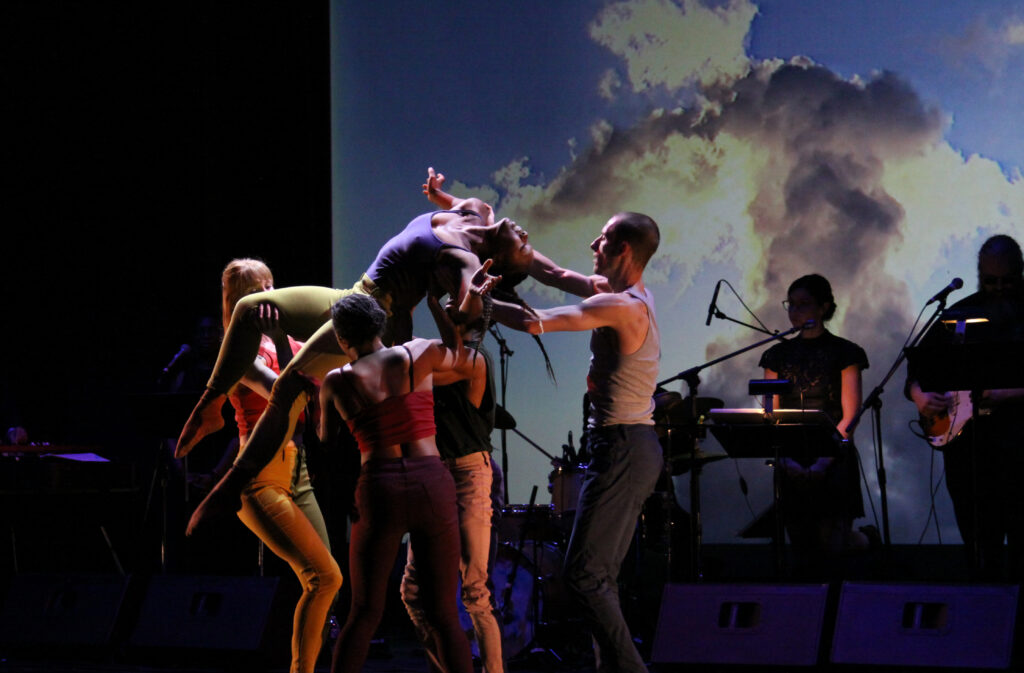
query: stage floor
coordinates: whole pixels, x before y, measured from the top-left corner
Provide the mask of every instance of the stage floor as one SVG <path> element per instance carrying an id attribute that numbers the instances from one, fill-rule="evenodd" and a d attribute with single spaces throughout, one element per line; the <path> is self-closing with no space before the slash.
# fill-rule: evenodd
<path id="1" fill-rule="evenodd" d="M 158 595 L 156 619 L 179 625 L 173 594 L 166 588 L 185 587 L 183 591 L 210 592 L 209 578 L 188 576 L 132 577 L 47 574 L 39 576 L 39 586 L 33 585 L 28 576 L 9 577 L 11 587 L 29 584 L 27 597 L 45 594 L 54 582 L 81 582 L 80 596 L 95 590 L 99 596 L 115 595 L 122 603 L 114 636 L 97 645 L 76 648 L 63 643 L 76 634 L 62 631 L 28 607 L 23 621 L 9 591 L 3 606 L 6 620 L 0 643 L 0 673 L 193 673 L 237 671 L 276 673 L 286 671 L 290 612 L 294 599 L 286 582 L 277 587 L 273 601 L 256 600 L 268 578 L 213 578 L 215 590 L 224 592 L 225 600 L 238 593 L 254 607 L 227 609 L 204 634 L 205 645 L 189 639 L 190 647 L 138 645 L 143 618 L 154 619 L 145 602 Z M 966 555 L 961 545 L 897 545 L 852 558 L 835 569 L 837 576 L 815 580 L 830 587 L 828 614 L 817 624 L 823 639 L 817 665 L 781 666 L 749 640 L 738 638 L 736 646 L 752 652 L 742 664 L 651 664 L 650 671 L 760 671 L 801 670 L 941 671 L 974 670 L 978 668 L 838 664 L 826 662 L 835 618 L 835 601 L 844 582 L 950 587 L 969 595 L 981 586 L 966 581 Z M 589 639 L 566 605 L 554 579 L 539 582 L 547 602 L 542 609 L 542 623 L 532 639 L 524 637 L 509 665 L 509 673 L 575 673 L 593 670 Z M 794 570 L 784 556 L 781 561 L 767 544 L 706 545 L 701 556 L 703 581 L 674 580 L 671 584 L 684 587 L 785 587 L 814 585 L 814 580 L 793 577 Z M 430 670 L 395 591 L 390 593 L 384 621 L 364 670 L 373 673 L 412 673 Z M 681 623 L 695 610 L 697 592 L 684 590 L 667 621 L 649 601 L 661 602 L 664 573 L 657 555 L 632 571 L 645 581 L 625 606 L 643 651 L 650 652 L 657 631 L 674 621 Z M 271 636 L 257 637 L 258 647 L 230 652 L 214 650 L 228 634 L 236 638 L 252 620 L 256 608 L 275 620 Z M 676 627 L 671 637 L 685 643 L 682 648 L 712 648 L 709 626 Z M 84 620 L 115 618 L 80 605 L 69 610 L 81 610 Z M 35 645 L 22 645 L 16 633 L 33 634 Z M 323 653 L 317 671 L 329 671 L 329 654 Z M 952 622 L 954 637 L 964 620 Z M 1013 624 L 1012 613 L 999 622 Z M 792 631 L 801 615 L 794 613 Z"/>

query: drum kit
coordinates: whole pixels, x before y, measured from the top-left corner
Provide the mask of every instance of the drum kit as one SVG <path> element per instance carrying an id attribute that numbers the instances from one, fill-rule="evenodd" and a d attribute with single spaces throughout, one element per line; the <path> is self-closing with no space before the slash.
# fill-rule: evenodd
<path id="1" fill-rule="evenodd" d="M 590 644 L 572 607 L 562 577 L 563 563 L 587 469 L 585 446 L 577 456 L 570 434 L 561 458 L 554 457 L 517 430 L 510 415 L 502 408 L 499 425 L 513 431 L 552 460 L 547 486 L 551 504 L 535 504 L 537 486 L 533 490 L 529 504 L 512 504 L 502 507 L 495 523 L 496 551 L 493 555 L 491 579 L 497 610 L 502 622 L 504 654 L 510 659 L 541 650 L 563 660 L 569 647 L 589 651 Z M 621 582 L 632 595 L 622 601 L 629 620 L 629 606 L 645 614 L 631 615 L 636 622 L 654 622 L 664 581 L 687 579 L 690 567 L 688 550 L 692 528 L 689 514 L 677 504 L 671 479 L 727 455 L 698 453 L 694 461 L 691 451 L 694 425 L 689 418 L 690 404 L 677 393 L 661 391 L 656 396 L 655 423 L 665 457 L 665 472 L 640 514 L 632 547 L 623 566 Z M 699 398 L 699 410 L 721 405 L 720 400 Z M 460 614 L 466 633 L 473 633 L 470 619 L 464 612 Z M 652 564 L 659 572 L 651 573 Z"/>

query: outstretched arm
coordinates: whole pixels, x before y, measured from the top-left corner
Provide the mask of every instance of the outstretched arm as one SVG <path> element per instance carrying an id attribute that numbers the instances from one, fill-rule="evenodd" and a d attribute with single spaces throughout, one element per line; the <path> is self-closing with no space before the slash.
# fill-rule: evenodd
<path id="1" fill-rule="evenodd" d="M 463 198 L 454 196 L 445 192 L 442 188 L 445 178 L 443 174 L 436 173 L 432 167 L 428 169 L 428 181 L 422 185 L 423 192 L 432 203 L 445 210 L 467 210 L 475 212 L 481 216 L 487 225 L 494 224 L 494 211 L 491 205 L 476 197 Z"/>
<path id="2" fill-rule="evenodd" d="M 611 292 L 611 288 L 605 277 L 597 274 L 586 276 L 575 271 L 562 268 L 549 258 L 534 249 L 533 261 L 528 271 L 530 276 L 542 283 L 581 297 L 590 297 L 598 293 Z"/>
<path id="3" fill-rule="evenodd" d="M 451 209 L 456 199 L 451 195 L 444 192 L 442 188 L 445 180 L 444 174 L 436 173 L 433 167 L 428 167 L 428 175 L 427 182 L 422 185 L 423 194 L 427 196 L 428 200 L 443 209 Z"/>
<path id="4" fill-rule="evenodd" d="M 488 272 L 492 265 L 492 259 L 485 260 L 481 266 L 477 257 L 470 252 L 452 248 L 443 251 L 439 254 L 435 277 L 442 290 L 451 296 L 451 317 L 455 324 L 462 325 L 475 321 L 483 312 L 483 303 L 482 296 L 489 293 L 501 280 L 501 276 L 492 276 Z"/>
<path id="5" fill-rule="evenodd" d="M 495 301 L 494 306 L 494 315 L 496 319 L 509 327 L 536 335 L 558 331 L 584 331 L 608 326 L 619 330 L 628 322 L 636 318 L 637 306 L 630 300 L 617 293 L 602 293 L 589 298 L 578 304 L 530 311 L 523 307 L 508 303 Z"/>

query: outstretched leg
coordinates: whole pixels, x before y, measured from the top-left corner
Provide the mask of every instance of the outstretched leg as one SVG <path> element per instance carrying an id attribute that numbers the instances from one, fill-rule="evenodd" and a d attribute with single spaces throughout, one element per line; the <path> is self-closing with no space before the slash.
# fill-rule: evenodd
<path id="1" fill-rule="evenodd" d="M 183 428 L 176 446 L 175 457 L 184 456 L 205 436 L 220 429 L 223 425 L 221 410 L 227 394 L 238 382 L 256 358 L 261 337 L 260 327 L 253 319 L 253 309 L 262 304 L 269 304 L 276 309 L 280 328 L 286 333 L 299 340 L 307 339 L 329 320 L 331 306 L 346 291 L 314 286 L 296 286 L 252 294 L 239 300 L 235 308 L 207 387 Z"/>
<path id="2" fill-rule="evenodd" d="M 342 352 L 330 322 L 322 326 L 296 354 L 275 383 L 266 409 L 254 428 L 246 445 L 234 464 L 200 504 L 192 515 L 188 529 L 189 535 L 206 519 L 238 511 L 241 493 L 247 484 L 294 434 L 297 421 L 313 391 L 312 385 L 306 377 L 322 379 L 329 370 L 343 365 L 348 361 Z"/>

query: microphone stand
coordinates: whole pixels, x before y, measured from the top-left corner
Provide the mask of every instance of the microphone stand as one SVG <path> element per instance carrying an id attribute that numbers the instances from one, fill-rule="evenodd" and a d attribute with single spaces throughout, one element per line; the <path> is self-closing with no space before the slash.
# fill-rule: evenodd
<path id="1" fill-rule="evenodd" d="M 492 324 L 488 329 L 499 345 L 500 395 L 502 408 L 507 409 L 506 402 L 509 358 L 515 353 L 508 346 L 507 342 L 502 336 L 496 325 Z M 507 445 L 507 430 L 503 427 L 500 431 L 501 435 L 502 465 L 503 475 L 502 493 L 504 502 L 508 503 L 508 482 L 509 460 Z"/>
<path id="2" fill-rule="evenodd" d="M 761 326 L 753 325 L 728 316 L 720 310 L 716 306 L 713 311 L 713 316 L 716 318 L 729 321 L 751 329 L 755 331 L 771 335 L 772 334 L 777 334 L 777 332 L 773 332 Z"/>
<path id="3" fill-rule="evenodd" d="M 691 566 L 695 580 L 701 580 L 703 575 L 701 564 L 702 526 L 699 481 L 700 467 L 697 460 L 699 449 L 699 438 L 696 432 L 692 432 L 693 437 L 690 449 L 691 462 L 690 481 L 690 501 L 692 525 Z M 688 386 L 691 406 L 690 417 L 695 424 L 698 417 L 697 398 L 700 380 L 698 375 L 701 370 L 730 359 L 751 350 L 798 332 L 810 325 L 806 324 L 785 331 L 772 334 L 767 338 L 695 367 L 683 371 L 656 384 L 660 387 L 677 380 L 684 380 Z M 752 328 L 758 331 L 767 332 L 761 328 Z"/>
<path id="4" fill-rule="evenodd" d="M 884 465 L 884 453 L 882 441 L 881 409 L 882 405 L 881 396 L 887 383 L 895 374 L 906 358 L 906 349 L 914 347 L 938 319 L 941 313 L 945 310 L 946 298 L 940 297 L 935 311 L 907 346 L 901 349 L 895 361 L 880 383 L 866 397 L 861 407 L 848 425 L 847 434 L 852 434 L 864 414 L 871 409 L 875 434 L 874 441 L 876 446 L 877 478 L 880 494 L 880 503 L 882 514 L 882 537 L 885 548 L 890 549 L 891 543 L 887 496 L 887 480 Z"/>

